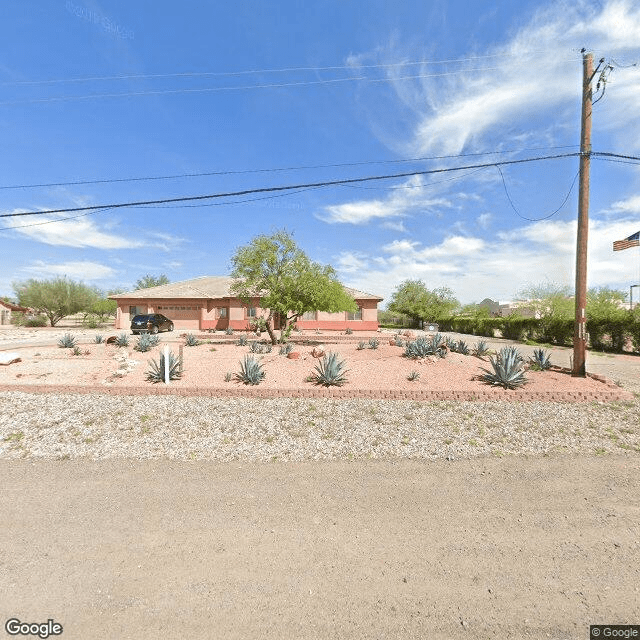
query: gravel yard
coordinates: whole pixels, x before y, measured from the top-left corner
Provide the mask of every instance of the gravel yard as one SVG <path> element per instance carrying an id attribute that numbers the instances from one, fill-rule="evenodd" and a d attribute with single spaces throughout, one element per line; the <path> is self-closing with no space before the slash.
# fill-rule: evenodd
<path id="1" fill-rule="evenodd" d="M 33 394 L 3 391 L 0 395 L 0 458 L 156 458 L 217 460 L 282 461 L 356 459 L 427 459 L 570 453 L 598 454 L 625 453 L 635 456 L 640 450 L 639 401 L 599 403 L 501 402 L 413 402 L 409 401 L 313 399 L 185 398 L 169 396 L 117 396 L 78 394 Z"/>

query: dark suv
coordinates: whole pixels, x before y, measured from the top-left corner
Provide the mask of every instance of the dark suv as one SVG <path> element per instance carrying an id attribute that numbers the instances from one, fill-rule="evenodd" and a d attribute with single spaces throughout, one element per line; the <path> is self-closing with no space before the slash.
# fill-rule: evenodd
<path id="1" fill-rule="evenodd" d="M 162 314 L 155 313 L 157 314 L 146 314 L 134 316 L 131 322 L 131 329 L 133 334 L 144 333 L 151 333 L 156 334 L 160 331 L 173 331 L 174 327 L 173 322 Z"/>

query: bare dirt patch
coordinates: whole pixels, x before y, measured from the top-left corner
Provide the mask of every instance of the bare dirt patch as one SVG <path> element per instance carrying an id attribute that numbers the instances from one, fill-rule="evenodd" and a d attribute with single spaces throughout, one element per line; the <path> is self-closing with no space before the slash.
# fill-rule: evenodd
<path id="1" fill-rule="evenodd" d="M 274 346 L 271 353 L 251 354 L 263 364 L 266 376 L 259 389 L 292 392 L 317 388 L 308 378 L 319 364 L 320 358 L 314 357 L 313 351 L 335 352 L 346 364 L 347 383 L 341 388 L 346 392 L 384 391 L 393 390 L 400 392 L 441 391 L 477 392 L 486 398 L 488 394 L 504 397 L 504 390 L 487 385 L 478 379 L 482 368 L 491 369 L 489 359 L 450 353 L 444 359 L 433 357 L 414 360 L 403 357 L 404 348 L 389 344 L 389 337 L 381 338 L 378 349 L 357 349 L 357 342 L 322 345 L 320 336 L 313 344 L 296 344 L 293 350 L 300 354 L 296 360 L 279 354 L 279 346 Z M 183 342 L 174 336 L 144 354 L 133 350 L 134 338 L 127 349 L 105 344 L 81 344 L 82 355 L 73 355 L 72 350 L 51 346 L 19 349 L 23 361 L 0 368 L 0 385 L 44 385 L 130 389 L 154 386 L 145 379 L 151 359 L 157 360 L 166 344 L 176 356 Z M 172 389 L 224 390 L 255 389 L 234 379 L 244 355 L 250 354 L 249 346 L 239 346 L 233 343 L 204 342 L 194 347 L 183 346 L 183 378 L 171 382 Z M 612 383 L 590 378 L 575 378 L 558 368 L 550 371 L 526 371 L 527 385 L 508 394 L 524 399 L 533 395 L 564 392 L 584 394 L 592 399 L 602 392 L 622 391 Z M 413 371 L 420 376 L 413 381 L 408 379 Z"/>

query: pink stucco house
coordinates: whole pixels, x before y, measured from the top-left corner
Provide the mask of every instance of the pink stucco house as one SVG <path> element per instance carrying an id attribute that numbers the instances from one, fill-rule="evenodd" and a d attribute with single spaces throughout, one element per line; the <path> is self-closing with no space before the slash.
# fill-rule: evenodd
<path id="1" fill-rule="evenodd" d="M 176 329 L 191 330 L 225 329 L 229 327 L 236 330 L 246 330 L 254 318 L 261 316 L 263 311 L 257 306 L 246 306 L 230 293 L 232 278 L 228 276 L 204 276 L 199 278 L 108 296 L 117 301 L 116 329 L 129 329 L 132 316 L 137 314 L 160 313 L 171 319 Z M 359 307 L 357 313 L 345 313 L 308 312 L 296 322 L 298 329 L 343 330 L 347 328 L 370 331 L 378 329 L 377 306 L 382 297 L 343 287 L 354 299 Z"/>

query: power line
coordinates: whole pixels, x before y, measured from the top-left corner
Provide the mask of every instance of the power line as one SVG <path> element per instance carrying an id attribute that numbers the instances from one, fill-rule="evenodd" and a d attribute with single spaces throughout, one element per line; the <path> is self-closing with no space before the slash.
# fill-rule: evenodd
<path id="1" fill-rule="evenodd" d="M 286 167 L 215 171 L 156 176 L 83 180 L 60 182 L 0 186 L 0 190 L 41 188 L 48 187 L 87 185 L 92 184 L 103 184 L 167 180 L 200 177 L 280 172 L 291 171 L 359 166 L 378 164 L 391 164 L 417 162 L 499 154 L 518 153 L 526 151 L 543 151 L 570 148 L 574 148 L 578 145 L 560 145 L 562 146 L 539 147 L 483 152 L 474 152 L 470 153 L 388 160 L 364 161 L 311 165 L 292 166 Z"/>
<path id="2" fill-rule="evenodd" d="M 462 166 L 410 172 L 327 181 L 289 185 L 266 187 L 230 192 L 193 196 L 121 203 L 108 204 L 31 212 L 23 212 L 8 214 L 0 214 L 0 218 L 15 217 L 34 215 L 45 215 L 53 213 L 66 213 L 95 210 L 107 207 L 112 209 L 148 205 L 195 201 L 247 195 L 255 193 L 282 192 L 303 189 L 400 178 L 421 175 L 426 175 L 502 165 L 520 164 L 546 160 L 580 156 L 578 152 L 538 157 Z"/>
<path id="3" fill-rule="evenodd" d="M 550 218 L 557 214 L 566 204 L 573 190 L 576 181 L 579 175 L 579 170 L 575 175 L 568 191 L 560 206 L 551 213 L 547 215 L 537 218 L 531 218 L 523 216 L 516 207 L 508 191 L 504 175 L 499 165 L 495 165 L 501 177 L 505 193 L 511 207 L 516 214 L 521 218 L 527 221 L 534 222 L 545 220 Z"/>
<path id="4" fill-rule="evenodd" d="M 134 74 L 68 78 L 64 79 L 31 80 L 2 82 L 0 86 L 15 86 L 75 83 L 103 81 L 149 79 L 204 77 L 235 77 L 260 74 L 276 73 L 313 72 L 366 69 L 385 69 L 411 66 L 460 63 L 492 58 L 501 58 L 527 56 L 531 55 L 535 52 L 528 52 L 524 54 L 492 54 L 445 60 L 423 60 L 361 65 L 343 65 L 307 67 L 293 67 L 247 70 L 224 72 L 190 72 L 147 74 Z"/>

